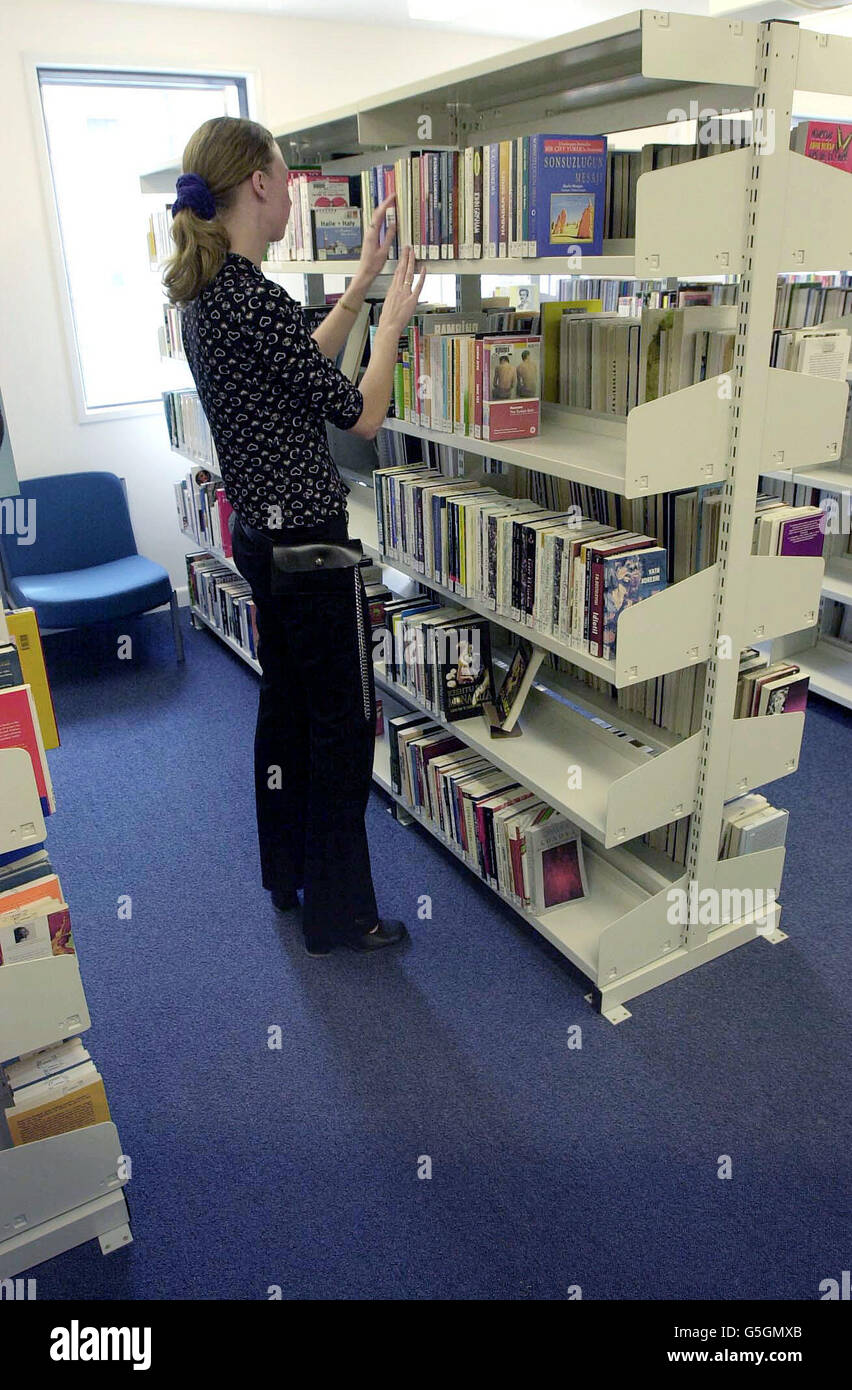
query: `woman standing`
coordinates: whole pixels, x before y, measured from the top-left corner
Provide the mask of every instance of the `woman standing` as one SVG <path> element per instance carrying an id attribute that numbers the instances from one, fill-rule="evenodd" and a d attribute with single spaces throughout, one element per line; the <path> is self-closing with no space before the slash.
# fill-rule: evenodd
<path id="1" fill-rule="evenodd" d="M 272 134 L 252 121 L 222 116 L 202 124 L 186 145 L 172 220 L 176 251 L 163 277 L 171 302 L 181 306 L 185 352 L 215 443 L 226 494 L 234 510 L 233 559 L 253 590 L 262 673 L 254 755 L 257 820 L 263 883 L 281 911 L 297 907 L 296 889 L 304 888 L 303 927 L 308 954 L 325 955 L 338 943 L 364 952 L 395 944 L 406 935 L 404 924 L 378 918 L 364 818 L 370 788 L 375 730 L 375 699 L 368 613 L 361 571 L 338 549 L 348 541 L 345 487 L 326 445 L 325 420 L 372 440 L 384 421 L 391 393 L 398 340 L 415 309 L 424 283 L 409 246 L 402 249 L 360 387 L 355 386 L 332 365 L 371 283 L 386 263 L 390 243 L 379 237 L 392 197 L 382 203 L 366 230 L 358 274 L 312 337 L 308 334 L 298 303 L 260 271 L 268 243 L 282 239 L 290 212 L 286 165 Z M 273 548 L 281 548 L 276 559 L 285 561 L 286 577 L 273 564 Z"/>

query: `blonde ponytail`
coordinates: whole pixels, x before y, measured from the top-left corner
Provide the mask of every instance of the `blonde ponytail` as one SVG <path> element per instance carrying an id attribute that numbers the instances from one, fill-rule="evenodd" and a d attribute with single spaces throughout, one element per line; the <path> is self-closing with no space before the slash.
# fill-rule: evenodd
<path id="1" fill-rule="evenodd" d="M 184 150 L 182 164 L 184 173 L 193 173 L 206 183 L 213 200 L 214 215 L 208 218 L 183 203 L 172 219 L 172 236 L 176 250 L 166 264 L 163 280 L 170 303 L 183 307 L 197 297 L 222 266 L 230 245 L 227 229 L 221 215 L 232 207 L 236 188 L 256 170 L 270 171 L 275 145 L 272 134 L 260 124 L 242 118 L 218 117 L 206 122 L 194 132 Z"/>

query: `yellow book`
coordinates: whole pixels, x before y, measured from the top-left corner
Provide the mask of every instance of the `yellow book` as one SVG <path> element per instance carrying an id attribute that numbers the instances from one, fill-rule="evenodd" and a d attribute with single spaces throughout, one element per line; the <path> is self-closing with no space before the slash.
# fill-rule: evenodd
<path id="1" fill-rule="evenodd" d="M 31 687 L 45 749 L 54 749 L 60 746 L 60 742 L 53 703 L 48 681 L 42 645 L 35 611 L 31 607 L 5 612 L 6 623 L 17 648 L 23 676 L 23 682 Z"/>
<path id="2" fill-rule="evenodd" d="M 98 1077 L 96 1081 L 19 1113 L 14 1106 L 5 1110 L 10 1135 L 14 1145 L 21 1145 L 95 1124 L 109 1121 L 111 1117 L 102 1079 Z"/>
<path id="3" fill-rule="evenodd" d="M 561 319 L 566 312 L 573 313 L 601 312 L 603 302 L 599 299 L 582 301 L 555 301 L 545 302 L 540 305 L 540 325 L 541 329 L 543 365 L 542 372 L 542 401 L 558 402 L 560 329 Z"/>

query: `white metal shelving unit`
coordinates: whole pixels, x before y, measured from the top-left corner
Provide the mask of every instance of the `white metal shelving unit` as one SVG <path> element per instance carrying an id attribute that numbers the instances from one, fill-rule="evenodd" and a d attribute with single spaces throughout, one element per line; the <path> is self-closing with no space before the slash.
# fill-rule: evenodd
<path id="1" fill-rule="evenodd" d="M 764 918 L 746 913 L 714 925 L 671 926 L 667 910 L 671 887 L 777 893 L 783 868 L 783 849 L 718 861 L 720 818 L 725 800 L 796 770 L 803 725 L 802 715 L 733 720 L 739 651 L 751 644 L 813 627 L 823 579 L 823 562 L 751 556 L 754 499 L 761 472 L 838 473 L 846 385 L 779 371 L 768 366 L 776 282 L 784 271 L 852 268 L 852 179 L 787 149 L 794 89 L 852 96 L 852 42 L 778 22 L 766 24 L 640 11 L 387 93 L 356 109 L 332 111 L 276 136 L 289 162 L 318 162 L 328 171 L 353 172 L 404 148 L 429 144 L 415 135 L 422 114 L 433 117 L 433 144 L 467 145 L 541 130 L 605 133 L 665 123 L 674 107 L 753 108 L 755 129 L 769 133 L 767 111 L 774 116 L 775 141 L 647 174 L 639 178 L 635 241 L 606 245 L 603 257 L 584 260 L 427 261 L 427 269 L 458 275 L 463 307 L 476 303 L 476 277 L 486 274 L 585 274 L 661 278 L 733 273 L 741 277 L 732 391 L 707 381 L 633 410 L 625 421 L 603 421 L 556 408 L 546 410 L 538 440 L 499 445 L 430 432 L 393 419 L 390 428 L 633 497 L 716 481 L 724 485 L 719 562 L 627 612 L 619 623 L 616 659 L 610 663 L 586 656 L 483 609 L 496 625 L 525 635 L 619 687 L 706 660 L 708 670 L 701 730 L 681 741 L 656 730 L 657 756 L 635 761 L 536 691 L 514 748 L 485 741 L 480 719 L 453 725 L 459 736 L 562 808 L 583 828 L 589 849 L 592 891 L 586 901 L 538 918 L 517 910 L 590 978 L 595 1004 L 614 1022 L 629 1016 L 625 1002 L 756 937 L 782 941 L 777 902 Z M 630 842 L 645 830 L 689 813 L 693 819 L 685 869 Z M 372 489 L 354 487 L 350 497 L 350 530 L 376 551 Z M 267 268 L 316 276 L 346 273 L 346 263 L 283 262 Z M 585 775 L 583 793 L 565 793 L 559 770 L 580 759 Z M 376 779 L 389 790 L 385 745 L 378 741 Z M 478 605 L 411 572 L 411 576 L 470 609 Z M 384 682 L 389 697 L 417 709 L 411 694 Z M 173 187 L 174 169 L 150 177 Z"/>
<path id="2" fill-rule="evenodd" d="M 14 1147 L 4 1115 L 0 1117 L 0 1279 L 9 1278 L 96 1236 L 105 1254 L 132 1241 L 119 1161 L 123 1154 L 115 1125 L 109 1121 Z M 0 1062 L 80 1034 L 89 1028 L 91 1023 L 76 955 L 63 955 L 3 965 L 0 969 Z M 28 751 L 16 748 L 0 750 L 0 853 L 42 843 L 47 835 Z M 12 1103 L 5 1086 L 0 1082 L 0 1107 Z M 6 627 L 0 605 L 0 630 Z"/>

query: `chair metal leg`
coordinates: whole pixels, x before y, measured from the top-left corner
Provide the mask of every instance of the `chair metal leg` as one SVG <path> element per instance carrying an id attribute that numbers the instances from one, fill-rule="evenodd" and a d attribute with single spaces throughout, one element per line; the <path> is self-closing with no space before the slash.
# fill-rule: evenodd
<path id="1" fill-rule="evenodd" d="M 180 610 L 176 592 L 172 589 L 170 597 L 170 602 L 174 639 L 177 659 L 178 663 L 182 663 L 185 659 L 182 629 L 180 619 Z"/>

